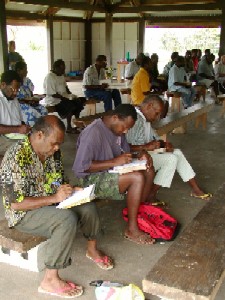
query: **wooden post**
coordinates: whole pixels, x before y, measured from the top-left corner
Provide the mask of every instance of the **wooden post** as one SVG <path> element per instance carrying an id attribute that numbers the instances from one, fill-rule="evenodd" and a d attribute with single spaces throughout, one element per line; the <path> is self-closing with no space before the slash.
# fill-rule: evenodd
<path id="1" fill-rule="evenodd" d="M 107 58 L 108 64 L 110 67 L 112 64 L 112 26 L 113 22 L 112 20 L 113 18 L 111 13 L 106 13 L 106 18 L 105 22 L 106 26 L 105 35 L 105 40 L 106 46 L 105 44 L 106 53 L 105 53 Z"/>
<path id="2" fill-rule="evenodd" d="M 0 1 L 0 74 L 8 69 L 7 63 L 8 51 L 7 43 L 8 45 L 7 39 L 6 20 L 6 14 L 5 5 L 5 1 Z"/>
<path id="3" fill-rule="evenodd" d="M 137 50 L 138 48 L 138 53 L 144 52 L 144 46 L 145 30 L 145 21 L 142 17 L 142 19 L 140 19 L 138 28 L 138 45 Z"/>
<path id="4" fill-rule="evenodd" d="M 48 57 L 48 66 L 49 70 L 51 70 L 53 66 L 54 58 L 54 52 L 53 35 L 53 16 L 51 15 L 49 15 L 47 19 L 47 39 Z"/>
<path id="5" fill-rule="evenodd" d="M 224 1 L 220 1 L 220 3 L 222 10 L 222 15 L 221 28 L 220 39 L 219 56 L 224 55 L 225 55 L 225 3 Z"/>
<path id="6" fill-rule="evenodd" d="M 89 67 L 92 63 L 92 25 L 90 21 L 91 20 L 86 20 L 85 25 L 85 68 Z"/>

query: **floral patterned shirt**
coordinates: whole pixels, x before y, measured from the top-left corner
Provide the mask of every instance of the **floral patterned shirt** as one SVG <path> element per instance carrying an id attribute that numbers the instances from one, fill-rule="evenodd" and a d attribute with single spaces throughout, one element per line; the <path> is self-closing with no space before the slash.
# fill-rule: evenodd
<path id="1" fill-rule="evenodd" d="M 56 181 L 60 184 L 63 183 L 63 174 L 64 176 L 60 152 L 55 153 L 55 155 L 48 158 L 42 163 L 30 144 L 29 137 L 26 137 L 25 139 L 18 142 L 8 149 L 2 161 L 0 172 L 0 177 L 2 188 L 2 195 L 5 212 L 5 216 L 8 222 L 9 227 L 13 227 L 15 225 L 26 215 L 26 211 L 16 211 L 11 208 L 10 201 L 10 197 L 15 202 L 22 202 L 25 197 L 35 197 L 48 196 L 56 192 L 56 186 L 52 183 Z"/>

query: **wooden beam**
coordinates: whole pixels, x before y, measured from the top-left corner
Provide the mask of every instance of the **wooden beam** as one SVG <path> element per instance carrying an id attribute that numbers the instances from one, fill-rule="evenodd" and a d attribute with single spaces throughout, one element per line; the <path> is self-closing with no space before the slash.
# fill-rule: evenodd
<path id="1" fill-rule="evenodd" d="M 176 11 L 180 12 L 181 11 L 193 11 L 197 10 L 201 11 L 202 10 L 209 10 L 209 13 L 212 13 L 212 10 L 220 9 L 217 3 L 210 3 L 208 4 L 199 4 L 195 5 L 191 4 L 181 5 L 163 5 L 165 6 L 142 5 L 138 7 L 129 7 L 121 6 L 117 4 L 111 6 L 111 11 L 113 14 L 118 13 L 132 13 L 149 12 Z"/>
<path id="2" fill-rule="evenodd" d="M 225 2 L 223 1 L 221 1 L 222 9 L 222 13 L 221 28 L 220 41 L 219 54 L 220 56 L 225 54 Z"/>
<path id="3" fill-rule="evenodd" d="M 105 52 L 107 59 L 108 63 L 111 67 L 112 63 L 112 27 L 113 19 L 112 14 L 108 13 L 106 15 L 105 22 L 106 26 L 105 35 L 105 43 L 106 54 Z"/>
<path id="4" fill-rule="evenodd" d="M 83 2 L 73 2 L 54 0 L 47 0 L 49 1 L 43 0 L 13 0 L 13 2 L 15 2 L 27 4 L 39 5 L 55 7 L 72 9 L 76 10 L 85 11 L 91 11 L 106 12 L 105 8 L 104 7 L 99 5 L 95 6 L 90 5 Z"/>
<path id="5" fill-rule="evenodd" d="M 140 19 L 138 23 L 138 48 L 137 46 L 138 50 L 138 53 L 144 52 L 144 45 L 145 29 L 145 21 L 144 19 Z"/>
<path id="6" fill-rule="evenodd" d="M 89 67 L 92 63 L 92 24 L 88 19 L 85 23 L 85 68 Z"/>
<path id="7" fill-rule="evenodd" d="M 48 52 L 47 50 L 48 56 L 48 69 L 51 70 L 53 66 L 54 58 L 54 51 L 53 34 L 53 17 L 50 15 L 47 20 L 47 44 Z"/>
<path id="8" fill-rule="evenodd" d="M 1 73 L 7 70 L 7 63 L 8 51 L 7 44 L 8 44 L 7 40 L 6 21 L 6 14 L 5 5 L 5 1 L 0 1 L 0 73 Z"/>

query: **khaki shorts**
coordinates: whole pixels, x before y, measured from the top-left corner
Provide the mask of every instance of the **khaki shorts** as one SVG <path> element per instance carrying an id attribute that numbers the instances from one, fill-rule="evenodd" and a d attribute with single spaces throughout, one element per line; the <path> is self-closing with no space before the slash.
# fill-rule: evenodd
<path id="1" fill-rule="evenodd" d="M 120 200 L 124 200 L 125 196 L 125 194 L 121 194 L 119 191 L 119 187 L 118 182 L 119 178 L 119 174 L 112 174 L 107 172 L 103 172 L 103 173 L 92 174 L 88 176 L 86 176 L 83 180 L 84 187 L 88 186 L 91 184 L 95 184 L 95 194 L 97 199 L 103 199 Z"/>

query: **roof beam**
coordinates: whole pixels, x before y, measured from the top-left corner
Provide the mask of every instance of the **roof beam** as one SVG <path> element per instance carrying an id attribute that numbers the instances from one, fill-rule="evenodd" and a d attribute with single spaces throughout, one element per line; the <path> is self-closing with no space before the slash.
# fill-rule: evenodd
<path id="1" fill-rule="evenodd" d="M 40 5 L 53 7 L 66 8 L 75 10 L 86 11 L 94 11 L 103 12 L 105 13 L 106 11 L 104 7 L 99 5 L 93 6 L 89 4 L 82 2 L 71 2 L 67 1 L 51 0 L 45 1 L 47 0 L 14 0 L 10 2 L 12 2 L 28 4 L 36 5 Z"/>
<path id="2" fill-rule="evenodd" d="M 122 6 L 124 7 L 119 6 L 118 4 L 112 5 L 111 10 L 112 13 L 138 13 L 142 12 L 169 11 L 193 11 L 200 10 L 198 11 L 204 10 L 202 11 L 207 10 L 211 11 L 217 9 L 219 9 L 219 5 L 215 3 L 211 3 L 207 4 L 199 4 L 195 5 L 191 4 L 179 5 L 173 5 L 155 6 L 151 5 L 147 6 L 147 5 L 144 6 L 142 5 L 138 7 L 128 7 Z"/>

